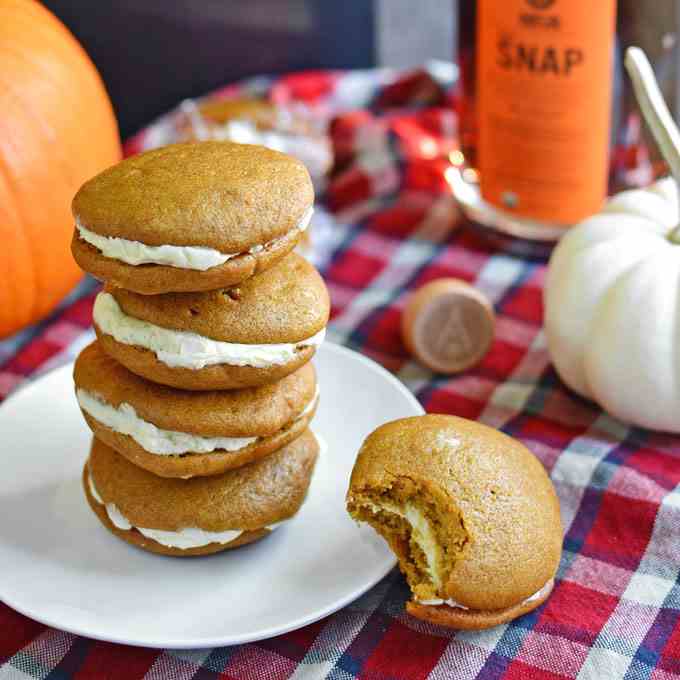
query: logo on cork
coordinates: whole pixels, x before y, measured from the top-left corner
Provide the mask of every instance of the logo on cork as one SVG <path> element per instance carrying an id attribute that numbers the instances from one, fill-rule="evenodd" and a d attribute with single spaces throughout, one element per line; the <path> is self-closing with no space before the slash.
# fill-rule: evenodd
<path id="1" fill-rule="evenodd" d="M 435 354 L 447 360 L 464 358 L 474 351 L 474 339 L 470 331 L 470 320 L 466 318 L 466 304 L 462 301 L 458 304 L 450 307 L 444 312 L 448 315 L 440 330 L 434 337 L 433 348 Z M 437 322 L 441 324 L 441 317 Z"/>

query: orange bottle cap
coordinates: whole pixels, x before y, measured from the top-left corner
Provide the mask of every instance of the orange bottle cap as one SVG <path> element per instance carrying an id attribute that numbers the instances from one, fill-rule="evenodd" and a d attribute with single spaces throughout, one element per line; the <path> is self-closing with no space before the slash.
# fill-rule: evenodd
<path id="1" fill-rule="evenodd" d="M 407 348 L 423 365 L 438 373 L 451 374 L 463 371 L 478 363 L 488 351 L 494 336 L 495 317 L 492 305 L 485 296 L 466 282 L 451 277 L 433 281 L 420 287 L 407 301 L 402 317 L 402 337 Z"/>

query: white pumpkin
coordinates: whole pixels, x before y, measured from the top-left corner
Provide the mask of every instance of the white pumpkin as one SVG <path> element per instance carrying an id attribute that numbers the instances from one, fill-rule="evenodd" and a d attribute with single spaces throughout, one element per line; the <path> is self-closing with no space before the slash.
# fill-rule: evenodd
<path id="1" fill-rule="evenodd" d="M 600 213 L 586 220 L 568 232 L 555 249 L 549 263 L 544 297 L 546 329 L 549 351 L 556 370 L 567 385 L 580 394 L 599 403 L 607 411 L 625 422 L 653 429 L 680 433 L 680 227 L 677 181 L 680 166 L 679 135 L 664 104 L 648 63 L 640 50 L 632 48 L 626 59 L 641 107 L 676 177 L 661 180 L 646 189 L 627 191 L 613 197 Z"/>
<path id="2" fill-rule="evenodd" d="M 549 264 L 545 292 L 545 324 L 550 354 L 559 375 L 576 392 L 597 402 L 606 410 L 624 421 L 649 428 L 680 432 L 680 245 L 672 240 L 679 218 L 677 189 L 673 178 L 660 181 L 645 190 L 634 190 L 621 193 L 609 201 L 601 213 L 588 219 L 567 233 L 554 251 Z"/>

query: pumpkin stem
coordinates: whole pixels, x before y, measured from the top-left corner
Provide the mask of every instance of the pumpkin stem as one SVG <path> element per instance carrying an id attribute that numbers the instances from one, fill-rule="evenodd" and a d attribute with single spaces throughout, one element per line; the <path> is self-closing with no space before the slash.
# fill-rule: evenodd
<path id="1" fill-rule="evenodd" d="M 659 87 L 652 68 L 644 52 L 639 47 L 629 47 L 626 52 L 625 59 L 625 65 L 633 84 L 636 97 L 644 118 L 652 133 L 663 156 L 667 163 L 680 191 L 680 133 L 665 102 Z M 680 225 L 671 232 L 668 238 L 675 243 L 680 243 Z"/>

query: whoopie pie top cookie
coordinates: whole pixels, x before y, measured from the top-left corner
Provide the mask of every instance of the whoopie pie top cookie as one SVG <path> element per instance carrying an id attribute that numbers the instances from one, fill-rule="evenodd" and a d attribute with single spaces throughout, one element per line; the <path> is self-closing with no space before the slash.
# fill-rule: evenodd
<path id="1" fill-rule="evenodd" d="M 309 173 L 301 162 L 287 155 L 259 146 L 217 141 L 206 141 L 169 145 L 128 158 L 104 171 L 84 184 L 73 199 L 72 210 L 77 223 L 71 248 L 75 259 L 84 270 L 113 285 L 143 294 L 208 290 L 236 284 L 267 268 L 294 248 L 311 219 L 314 196 Z"/>
<path id="2" fill-rule="evenodd" d="M 86 420 L 96 437 L 139 466 L 163 477 L 188 477 L 218 474 L 261 458 L 284 446 L 304 432 L 313 417 L 319 399 L 314 368 L 310 362 L 276 383 L 233 391 L 187 392 L 148 381 L 132 373 L 102 351 L 99 343 L 95 342 L 84 349 L 75 362 L 74 377 L 77 398 Z"/>
<path id="3" fill-rule="evenodd" d="M 347 509 L 355 519 L 368 522 L 389 542 L 414 593 L 406 610 L 420 618 L 456 628 L 483 628 L 507 621 L 540 605 L 549 596 L 561 556 L 562 534 L 558 499 L 542 464 L 521 443 L 489 427 L 457 417 L 442 415 L 429 415 L 398 420 L 381 426 L 366 439 L 355 462 L 347 498 Z"/>
<path id="4" fill-rule="evenodd" d="M 251 464 L 214 476 L 184 480 L 159 477 L 135 465 L 95 438 L 83 474 L 83 485 L 90 505 L 105 526 L 123 540 L 153 552 L 170 555 L 186 556 L 212 553 L 250 543 L 265 536 L 278 525 L 296 514 L 306 497 L 318 453 L 318 445 L 312 433 L 307 429 L 300 437 L 275 453 Z"/>
<path id="5" fill-rule="evenodd" d="M 272 267 L 237 287 L 206 292 L 145 296 L 109 286 L 96 298 L 93 314 L 94 325 L 104 351 L 135 373 L 156 382 L 184 389 L 194 390 L 239 388 L 273 382 L 294 371 L 310 359 L 323 339 L 329 314 L 329 298 L 324 282 L 311 264 L 294 252 Z"/>

